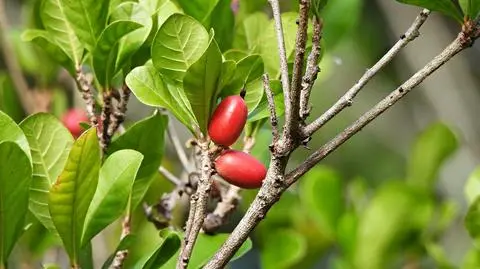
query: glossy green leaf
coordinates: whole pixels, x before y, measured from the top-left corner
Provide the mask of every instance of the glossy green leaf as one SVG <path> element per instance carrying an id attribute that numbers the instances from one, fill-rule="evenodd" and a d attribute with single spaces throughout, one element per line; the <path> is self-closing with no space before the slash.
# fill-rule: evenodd
<path id="1" fill-rule="evenodd" d="M 66 5 L 64 0 L 44 0 L 41 9 L 41 16 L 44 27 L 50 34 L 55 43 L 58 45 L 73 62 L 75 66 L 80 64 L 83 56 L 84 48 L 81 42 L 75 33 L 75 26 L 70 21 L 66 13 Z"/>
<path id="2" fill-rule="evenodd" d="M 201 232 L 198 236 L 191 258 L 189 262 L 189 268 L 195 269 L 199 269 L 209 261 L 210 259 L 225 241 L 228 237 L 228 234 L 207 235 Z M 252 247 L 252 243 L 250 239 L 247 239 L 233 257 L 230 261 L 233 261 L 238 258 L 242 256 L 249 251 Z M 173 257 L 169 259 L 167 263 L 162 266 L 161 269 L 172 269 L 176 268 L 176 263 L 178 259 L 179 251 Z"/>
<path id="3" fill-rule="evenodd" d="M 81 244 L 81 240 L 85 222 L 85 218 L 90 204 L 94 195 L 98 180 L 101 160 L 100 157 L 100 149 L 95 128 L 91 128 L 80 136 L 75 142 L 69 154 L 67 162 L 64 169 L 50 190 L 49 197 L 49 208 L 51 217 L 61 239 L 72 264 L 78 264 Z"/>
<path id="4" fill-rule="evenodd" d="M 130 58 L 144 43 L 148 37 L 152 29 L 152 20 L 150 12 L 143 5 L 132 2 L 125 2 L 120 5 L 112 12 L 111 17 L 112 20 L 128 20 L 133 21 L 144 26 L 122 37 L 118 45 L 118 54 L 115 65 L 115 73 L 125 66 Z"/>
<path id="5" fill-rule="evenodd" d="M 117 252 L 123 250 L 128 250 L 134 242 L 136 240 L 136 236 L 132 234 L 128 234 L 122 239 L 121 240 L 118 245 L 114 252 L 112 253 L 104 263 L 102 266 L 102 269 L 109 269 L 114 259 Z"/>
<path id="6" fill-rule="evenodd" d="M 266 25 L 269 25 L 269 20 L 267 16 L 264 12 L 257 12 L 250 15 L 240 22 L 237 26 L 235 31 L 235 35 L 233 43 L 234 48 L 243 50 L 247 51 L 251 51 L 255 49 L 259 44 L 262 39 L 262 35 L 265 29 Z"/>
<path id="7" fill-rule="evenodd" d="M 467 15 L 470 19 L 475 19 L 479 16 L 480 8 L 480 1 L 478 0 L 459 0 L 460 7 L 462 8 L 463 12 L 463 14 Z"/>
<path id="8" fill-rule="evenodd" d="M 431 201 L 423 192 L 419 192 L 402 182 L 390 182 L 385 184 L 376 192 L 359 221 L 353 261 L 356 268 L 382 269 L 391 267 L 386 264 L 389 257 L 401 248 L 400 242 L 404 241 L 410 236 L 426 228 L 432 215 L 432 208 Z"/>
<path id="9" fill-rule="evenodd" d="M 187 69 L 183 82 L 184 91 L 190 103 L 198 123 L 201 131 L 206 134 L 207 127 L 216 97 L 220 74 L 222 69 L 222 55 L 212 33 L 211 39 L 208 47 L 200 59 L 193 64 Z"/>
<path id="10" fill-rule="evenodd" d="M 31 155 L 28 141 L 25 135 L 19 126 L 6 114 L 2 111 L 0 111 L 0 143 L 2 142 L 9 141 L 14 142 L 25 152 L 27 156 L 30 160 L 32 159 Z"/>
<path id="11" fill-rule="evenodd" d="M 242 50 L 234 49 L 233 49 L 226 51 L 224 54 L 224 58 L 227 60 L 231 60 L 237 63 L 241 60 L 250 55 L 246 52 Z"/>
<path id="12" fill-rule="evenodd" d="M 74 31 L 80 41 L 89 51 L 93 51 L 98 38 L 106 25 L 109 5 L 109 1 L 87 0 L 59 0 L 64 7 L 64 12 Z"/>
<path id="13" fill-rule="evenodd" d="M 228 96 L 240 92 L 240 91 L 244 85 L 256 80 L 261 77 L 264 72 L 264 66 L 262 58 L 260 55 L 254 55 L 250 55 L 237 62 L 235 74 L 230 83 L 223 88 L 221 94 L 223 96 Z"/>
<path id="14" fill-rule="evenodd" d="M 277 118 L 283 115 L 285 110 L 284 101 L 283 90 L 282 92 L 281 84 L 279 80 L 270 80 L 270 86 L 273 92 Z M 256 108 L 252 111 L 250 111 L 248 118 L 248 122 L 254 122 L 262 119 L 269 118 L 270 114 L 269 106 L 268 101 L 265 94 L 264 94 L 261 100 Z"/>
<path id="15" fill-rule="evenodd" d="M 50 114 L 42 113 L 31 115 L 19 124 L 28 139 L 32 156 L 33 164 L 33 177 L 30 189 L 30 198 L 29 209 L 42 224 L 50 231 L 55 233 L 56 230 L 51 218 L 48 205 L 49 196 L 48 192 L 62 171 L 64 167 L 74 140 L 70 133 L 57 118 Z"/>
<path id="16" fill-rule="evenodd" d="M 39 47 L 43 49 L 48 55 L 50 57 L 59 64 L 66 68 L 72 75 L 75 71 L 74 62 L 69 57 L 58 45 L 53 42 L 53 38 L 50 33 L 44 30 L 39 30 L 29 29 L 24 31 L 21 38 L 25 41 L 34 43 Z"/>
<path id="17" fill-rule="evenodd" d="M 116 74 L 116 63 L 119 51 L 118 42 L 127 34 L 142 27 L 142 25 L 132 21 L 116 21 L 108 25 L 102 33 L 94 50 L 93 55 L 93 65 L 97 79 L 104 88 L 109 88 L 111 84 L 111 81 Z"/>
<path id="18" fill-rule="evenodd" d="M 420 188 L 427 190 L 431 189 L 434 185 L 441 165 L 458 147 L 458 143 L 455 134 L 445 125 L 441 123 L 437 123 L 430 126 L 420 134 L 415 143 L 412 152 L 408 161 L 408 165 L 407 178 L 410 183 Z"/>
<path id="19" fill-rule="evenodd" d="M 21 235 L 24 228 L 24 223 L 28 208 L 29 190 L 32 174 L 32 170 L 29 158 L 19 146 L 12 141 L 2 141 L 0 144 L 0 268 L 4 268 L 11 252 L 16 242 Z"/>
<path id="20" fill-rule="evenodd" d="M 136 263 L 135 268 L 142 269 L 152 269 L 163 268 L 162 266 L 178 251 L 181 245 L 181 240 L 179 234 L 175 232 L 167 230 L 162 230 L 160 234 L 163 234 L 163 240 L 154 251 L 142 257 L 140 261 Z"/>
<path id="21" fill-rule="evenodd" d="M 209 24 L 204 24 L 207 29 L 213 29 L 215 33 L 215 39 L 217 42 L 221 51 L 225 51 L 230 48 L 231 48 L 234 35 L 234 30 L 235 20 L 231 6 L 231 0 L 218 0 L 218 2 L 211 14 Z"/>
<path id="22" fill-rule="evenodd" d="M 341 178 L 334 171 L 322 166 L 316 166 L 305 175 L 301 185 L 301 196 L 302 202 L 318 225 L 321 231 L 330 238 L 334 238 L 339 219 L 342 214 L 344 209 L 344 205 Z"/>
<path id="23" fill-rule="evenodd" d="M 462 12 L 457 5 L 454 0 L 437 0 L 433 1 L 429 0 L 397 0 L 398 2 L 421 7 L 434 11 L 436 11 L 453 18 L 461 23 L 463 20 L 463 16 Z"/>
<path id="24" fill-rule="evenodd" d="M 0 73 L 0 111 L 2 111 L 6 114 L 13 120 L 16 122 L 20 122 L 24 117 L 24 112 L 19 98 L 18 97 L 16 90 L 9 76 L 5 73 Z"/>
<path id="25" fill-rule="evenodd" d="M 480 198 L 480 167 L 477 167 L 471 174 L 467 181 L 467 182 L 464 189 L 467 200 L 469 204 L 473 203 L 479 196 Z"/>
<path id="26" fill-rule="evenodd" d="M 151 53 L 154 66 L 164 75 L 181 84 L 185 73 L 188 68 L 200 58 L 208 47 L 209 43 L 209 35 L 203 26 L 194 19 L 188 16 L 180 14 L 174 14 L 165 21 L 158 31 L 152 44 L 152 51 Z"/>
<path id="27" fill-rule="evenodd" d="M 135 179 L 143 158 L 142 154 L 133 150 L 120 150 L 115 152 L 106 159 L 100 171 L 99 182 L 90 206 L 87 213 L 85 223 L 86 223 L 82 240 L 83 244 L 88 243 L 93 237 L 110 224 L 121 216 L 125 212 Z"/>
<path id="28" fill-rule="evenodd" d="M 127 84 L 137 98 L 143 103 L 150 106 L 158 106 L 166 108 L 181 122 L 182 122 L 193 134 L 198 125 L 192 111 L 192 109 L 182 88 L 173 85 L 166 77 L 161 75 L 152 65 L 145 65 L 134 69 L 128 74 L 125 80 Z"/>
<path id="29" fill-rule="evenodd" d="M 141 201 L 147 190 L 151 181 L 152 175 L 156 174 L 161 163 L 164 151 L 164 135 L 168 122 L 168 117 L 164 115 L 156 114 L 152 116 L 137 122 L 129 128 L 124 133 L 113 140 L 108 149 L 107 154 L 110 155 L 120 150 L 127 149 L 135 150 L 143 155 L 143 159 L 135 180 L 132 192 L 132 199 L 131 204 L 134 208 Z"/>
<path id="30" fill-rule="evenodd" d="M 293 230 L 288 230 L 274 230 L 262 235 L 262 239 L 263 244 L 261 248 L 261 256 L 262 268 L 267 269 L 285 269 L 290 268 L 300 261 L 307 253 L 307 243 L 304 237 L 299 233 Z"/>
<path id="31" fill-rule="evenodd" d="M 216 6 L 220 0 L 178 0 L 180 7 L 184 10 L 185 14 L 191 16 L 198 21 L 203 24 L 207 22 L 210 18 L 211 14 Z"/>

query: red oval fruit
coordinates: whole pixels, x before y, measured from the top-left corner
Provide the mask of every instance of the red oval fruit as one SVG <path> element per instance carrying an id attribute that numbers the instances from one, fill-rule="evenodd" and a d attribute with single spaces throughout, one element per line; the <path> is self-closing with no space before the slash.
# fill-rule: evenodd
<path id="1" fill-rule="evenodd" d="M 233 185 L 243 188 L 252 189 L 261 187 L 263 181 L 266 175 L 267 171 L 265 166 L 251 155 L 241 151 L 231 150 L 226 150 L 215 160 L 215 165 L 217 173 L 228 182 Z"/>
<path id="2" fill-rule="evenodd" d="M 214 142 L 218 145 L 227 146 L 227 147 L 235 143 L 235 142 L 241 134 L 247 119 L 248 110 L 245 102 L 241 96 L 236 95 L 227 97 L 220 103 L 214 112 L 210 120 L 208 128 L 208 132 L 211 139 Z"/>
<path id="3" fill-rule="evenodd" d="M 82 127 L 80 125 L 81 122 L 87 122 L 89 121 L 85 111 L 84 111 L 80 109 L 69 109 L 62 117 L 62 122 L 75 138 L 79 137 L 82 133 L 84 131 Z"/>

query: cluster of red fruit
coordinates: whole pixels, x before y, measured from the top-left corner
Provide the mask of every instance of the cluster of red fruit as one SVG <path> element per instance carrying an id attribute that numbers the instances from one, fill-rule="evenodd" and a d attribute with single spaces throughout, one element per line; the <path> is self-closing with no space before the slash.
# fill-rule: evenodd
<path id="1" fill-rule="evenodd" d="M 267 171 L 264 165 L 259 161 L 249 154 L 241 151 L 228 149 L 223 151 L 215 161 L 215 167 L 218 174 L 225 180 L 231 184 L 243 188 L 251 189 L 261 187 L 263 181 L 266 175 Z M 247 119 L 248 110 L 244 100 L 240 95 L 226 97 L 218 106 L 215 110 L 209 123 L 208 130 L 209 135 L 212 141 L 218 145 L 228 147 L 235 143 L 241 134 Z"/>

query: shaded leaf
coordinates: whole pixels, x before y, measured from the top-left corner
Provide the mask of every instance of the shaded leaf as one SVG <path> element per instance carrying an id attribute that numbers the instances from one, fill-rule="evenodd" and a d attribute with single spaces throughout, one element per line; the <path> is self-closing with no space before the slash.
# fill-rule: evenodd
<path id="1" fill-rule="evenodd" d="M 215 33 L 215 39 L 217 42 L 221 51 L 224 51 L 231 48 L 234 35 L 234 29 L 235 21 L 233 13 L 231 7 L 231 0 L 218 0 L 218 2 L 211 14 L 210 19 L 210 24 L 208 25 L 204 24 L 207 29 L 213 29 Z"/>
<path id="2" fill-rule="evenodd" d="M 304 237 L 299 233 L 293 230 L 288 230 L 278 230 L 270 231 L 262 236 L 263 242 L 261 259 L 262 263 L 262 268 L 267 269 L 285 269 L 290 268 L 300 261 L 307 253 L 307 243 Z"/>
<path id="3" fill-rule="evenodd" d="M 175 232 L 166 230 L 162 230 L 161 233 L 165 235 L 162 236 L 164 239 L 153 252 L 146 255 L 136 264 L 135 268 L 150 269 L 163 268 L 162 266 L 178 251 L 181 245 L 181 240 L 179 234 Z"/>
<path id="4" fill-rule="evenodd" d="M 230 83 L 223 88 L 221 94 L 223 96 L 227 96 L 232 95 L 239 92 L 244 85 L 256 80 L 261 77 L 264 72 L 264 66 L 262 58 L 260 55 L 254 55 L 250 55 L 237 62 L 235 74 Z"/>
<path id="5" fill-rule="evenodd" d="M 30 161 L 24 151 L 17 144 L 12 141 L 5 141 L 0 142 L 0 267 L 3 268 L 5 267 L 9 256 L 16 242 L 21 235 L 24 228 L 25 217 L 28 210 L 29 188 L 31 182 L 32 172 Z"/>
<path id="6" fill-rule="evenodd" d="M 246 52 L 242 50 L 234 49 L 233 49 L 226 51 L 224 54 L 225 59 L 228 60 L 232 60 L 237 63 L 241 60 L 250 55 Z"/>
<path id="7" fill-rule="evenodd" d="M 186 14 L 191 16 L 201 23 L 204 24 L 209 21 L 211 14 L 216 6 L 220 0 L 178 0 L 179 5 L 183 9 Z"/>
<path id="8" fill-rule="evenodd" d="M 322 44 L 324 40 L 328 49 L 333 49 L 344 38 L 358 26 L 362 10 L 362 7 L 365 1 L 359 0 L 345 0 L 341 1 L 331 1 L 326 5 L 322 11 L 322 17 L 324 25 L 330 25 L 325 27 L 322 36 Z M 341 9 L 343 14 L 348 14 L 348 16 L 339 16 L 337 12 Z M 322 52 L 326 46 L 322 45 Z"/>
<path id="9" fill-rule="evenodd" d="M 471 238 L 474 239 L 474 242 L 477 248 L 480 247 L 480 197 L 477 197 L 473 203 L 469 206 L 466 217 L 465 218 L 465 226 Z"/>
<path id="10" fill-rule="evenodd" d="M 42 113 L 38 113 L 30 116 L 19 124 L 25 134 L 30 146 L 32 156 L 33 168 L 33 176 L 32 183 L 30 187 L 30 198 L 29 209 L 42 224 L 51 232 L 56 233 L 56 230 L 51 218 L 48 205 L 49 196 L 48 192 L 62 171 L 66 162 L 74 140 L 70 133 L 57 118 L 50 114 Z"/>
<path id="11" fill-rule="evenodd" d="M 121 216 L 127 207 L 128 200 L 131 195 L 132 189 L 137 172 L 140 167 L 143 157 L 139 152 L 132 150 L 120 150 L 115 152 L 106 159 L 100 171 L 99 182 L 86 216 L 85 223 L 86 223 L 82 240 L 83 244 L 88 243 L 93 237 L 110 224 Z"/>
<path id="12" fill-rule="evenodd" d="M 480 10 L 480 1 L 478 0 L 459 0 L 460 7 L 462 8 L 464 14 L 468 16 L 471 19 L 475 19 L 478 17 Z"/>
<path id="13" fill-rule="evenodd" d="M 20 122 L 24 117 L 24 112 L 15 88 L 11 80 L 6 73 L 0 73 L 0 110 L 7 114 L 10 118 L 16 122 Z"/>
<path id="14" fill-rule="evenodd" d="M 397 0 L 398 2 L 421 7 L 434 11 L 436 11 L 453 18 L 462 24 L 463 19 L 463 15 L 461 11 L 454 1 L 450 0 L 437 0 L 433 1 L 429 0 Z"/>
<path id="15" fill-rule="evenodd" d="M 91 128 L 80 136 L 75 142 L 69 154 L 67 162 L 64 169 L 50 190 L 49 199 L 49 207 L 52 220 L 63 242 L 66 251 L 72 264 L 78 264 L 80 252 L 81 242 L 87 211 L 95 192 L 98 180 L 101 160 L 99 144 L 97 139 L 96 128 Z"/>
<path id="16" fill-rule="evenodd" d="M 326 5 L 328 1 L 329 0 L 312 0 L 312 4 L 311 2 L 312 8 L 311 6 L 311 11 L 317 18 L 321 18 L 321 12 Z"/>

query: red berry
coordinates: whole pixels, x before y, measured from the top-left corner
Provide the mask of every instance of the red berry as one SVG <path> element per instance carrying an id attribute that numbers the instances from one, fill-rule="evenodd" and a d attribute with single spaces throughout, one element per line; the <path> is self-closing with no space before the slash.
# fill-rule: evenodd
<path id="1" fill-rule="evenodd" d="M 84 110 L 78 109 L 70 109 L 64 114 L 62 118 L 62 122 L 75 138 L 79 137 L 82 133 L 84 130 L 80 125 L 81 122 L 88 122 L 88 118 Z"/>
<path id="2" fill-rule="evenodd" d="M 227 147 L 235 143 L 235 142 L 241 134 L 247 119 L 248 110 L 245 102 L 241 96 L 236 95 L 227 97 L 220 103 L 214 112 L 210 120 L 208 128 L 208 132 L 211 139 L 214 142 L 218 145 L 226 146 Z"/>
<path id="3" fill-rule="evenodd" d="M 264 165 L 252 156 L 241 151 L 231 150 L 227 150 L 222 153 L 220 157 L 216 159 L 215 164 L 216 170 L 219 175 L 229 183 L 242 188 L 252 189 L 261 187 L 263 181 L 266 175 L 267 171 Z"/>

